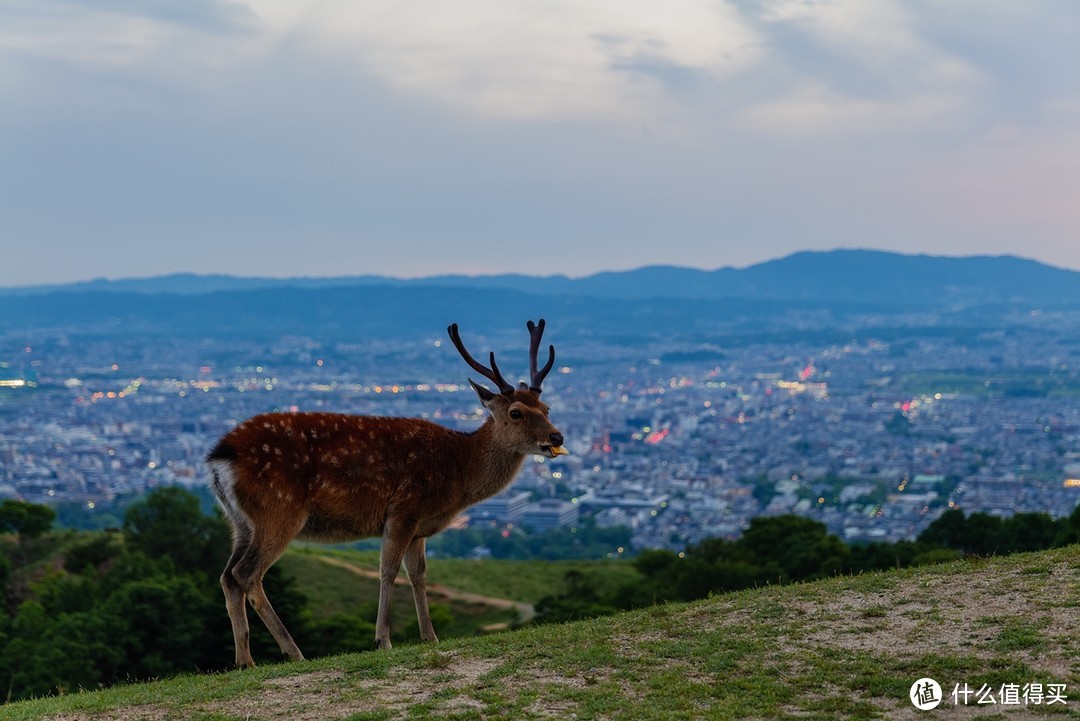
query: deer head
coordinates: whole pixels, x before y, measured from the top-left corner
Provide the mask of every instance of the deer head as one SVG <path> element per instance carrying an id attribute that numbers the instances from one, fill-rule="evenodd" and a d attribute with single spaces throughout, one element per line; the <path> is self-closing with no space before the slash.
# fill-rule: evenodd
<path id="1" fill-rule="evenodd" d="M 494 352 L 490 352 L 490 366 L 484 366 L 470 355 L 461 339 L 456 322 L 448 327 L 449 336 L 464 360 L 476 371 L 500 388 L 497 393 L 469 379 L 481 402 L 490 412 L 498 436 L 508 449 L 523 453 L 541 454 L 551 458 L 568 453 L 563 447 L 563 436 L 548 418 L 549 407 L 540 400 L 542 382 L 552 368 L 555 360 L 554 346 L 549 346 L 549 357 L 543 368 L 538 369 L 537 357 L 545 323 L 542 318 L 537 324 L 528 320 L 527 327 L 530 333 L 530 382 L 523 382 L 516 388 L 505 380 L 498 368 Z"/>

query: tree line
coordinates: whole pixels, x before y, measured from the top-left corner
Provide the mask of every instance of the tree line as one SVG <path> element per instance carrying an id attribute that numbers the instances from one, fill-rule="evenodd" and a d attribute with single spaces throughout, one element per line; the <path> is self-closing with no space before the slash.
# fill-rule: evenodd
<path id="1" fill-rule="evenodd" d="M 48 531 L 55 515 L 49 507 L 6 500 L 0 508 L 0 702 L 98 688 L 122 681 L 137 681 L 186 672 L 219 670 L 232 667 L 232 637 L 218 579 L 230 546 L 228 524 L 218 515 L 204 515 L 196 496 L 176 487 L 155 490 L 126 509 L 121 530 L 113 532 Z M 265 578 L 265 588 L 304 650 L 314 656 L 370 649 L 374 632 L 375 603 L 358 605 L 356 611 L 315 619 L 309 611 L 308 600 L 289 576 L 272 567 Z M 260 658 L 278 658 L 278 646 L 257 618 L 251 626 L 253 652 Z"/>
<path id="2" fill-rule="evenodd" d="M 205 514 L 209 499 L 174 486 L 157 490 L 124 504 L 120 528 L 109 531 L 66 530 L 49 532 L 58 520 L 56 511 L 48 506 L 7 500 L 0 508 L 0 702 L 103 687 L 122 681 L 136 681 L 185 672 L 222 670 L 233 666 L 232 636 L 218 580 L 230 547 L 228 526 L 219 513 Z M 275 566 L 268 570 L 263 585 L 301 648 L 311 657 L 372 649 L 377 603 L 359 601 L 353 611 L 315 618 L 307 598 L 290 576 Z M 595 558 L 618 546 L 629 546 L 629 529 L 605 529 L 584 525 L 575 533 L 526 534 L 495 528 L 440 535 L 431 541 L 432 555 L 467 556 L 479 545 L 498 558 Z M 279 648 L 262 623 L 253 618 L 251 645 L 256 658 L 278 658 Z M 436 631 L 454 622 L 449 608 L 436 604 L 431 609 Z M 395 634 L 406 641 L 417 633 L 410 625 Z"/>
<path id="3" fill-rule="evenodd" d="M 706 539 L 678 553 L 657 549 L 643 550 L 633 561 L 642 579 L 613 589 L 600 589 L 588 575 L 573 570 L 566 575 L 564 591 L 544 597 L 537 605 L 539 622 L 556 622 L 604 615 L 663 602 L 696 600 L 712 594 L 768 585 L 820 579 L 832 576 L 936 563 L 970 556 L 1000 555 L 1058 547 L 1080 542 L 1080 506 L 1068 517 L 1056 520 L 1044 513 L 1019 513 L 1006 519 L 979 512 L 966 515 L 960 510 L 949 510 L 933 522 L 913 541 L 881 542 L 849 545 L 827 531 L 823 523 L 795 515 L 754 518 L 738 540 Z"/>

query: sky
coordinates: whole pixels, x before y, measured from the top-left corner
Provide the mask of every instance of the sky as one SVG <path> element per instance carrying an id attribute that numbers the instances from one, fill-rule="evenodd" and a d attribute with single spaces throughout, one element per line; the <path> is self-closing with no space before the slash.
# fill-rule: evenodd
<path id="1" fill-rule="evenodd" d="M 803 250 L 866 248 L 945 255 L 1010 254 L 1080 270 L 1080 4 L 1070 0 L 671 0 L 320 0 L 0 0 L 0 287 L 189 272 L 273 277 L 378 274 L 402 277 L 511 272 L 575 277 L 660 263 L 701 268 L 742 267 Z"/>

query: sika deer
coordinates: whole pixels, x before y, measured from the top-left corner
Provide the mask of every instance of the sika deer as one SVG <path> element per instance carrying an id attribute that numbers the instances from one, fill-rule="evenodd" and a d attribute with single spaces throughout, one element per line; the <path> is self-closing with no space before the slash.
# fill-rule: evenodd
<path id="1" fill-rule="evenodd" d="M 489 369 L 477 361 L 466 351 L 455 323 L 447 328 L 452 342 L 469 366 L 498 386 L 499 394 L 468 380 L 490 414 L 477 430 L 466 434 L 420 419 L 361 416 L 324 413 L 272 413 L 253 417 L 225 435 L 207 457 L 213 488 L 233 528 L 233 552 L 220 579 L 234 635 L 237 666 L 253 666 L 245 601 L 249 601 L 289 659 L 300 660 L 304 657 L 269 602 L 262 585 L 263 576 L 294 538 L 336 543 L 381 535 L 380 585 L 375 648 L 390 648 L 390 605 L 393 585 L 404 559 L 414 598 L 422 640 L 438 641 L 430 619 L 426 593 L 425 539 L 445 528 L 462 510 L 502 490 L 514 479 L 528 454 L 564 455 L 562 434 L 548 419 L 549 408 L 540 400 L 541 384 L 554 364 L 554 347 L 550 345 L 548 362 L 538 370 L 537 355 L 544 328 L 542 321 L 526 323 L 530 333 L 530 382 L 515 389 L 502 377 L 491 352 Z"/>

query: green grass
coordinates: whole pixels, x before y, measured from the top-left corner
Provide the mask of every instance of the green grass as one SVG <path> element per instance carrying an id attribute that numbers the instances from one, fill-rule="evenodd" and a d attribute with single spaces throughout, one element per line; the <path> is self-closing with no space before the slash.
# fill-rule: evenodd
<path id="1" fill-rule="evenodd" d="M 530 603 L 535 603 L 545 596 L 564 590 L 566 572 L 577 570 L 595 579 L 597 588 L 603 593 L 640 579 L 640 575 L 631 563 L 618 560 L 596 561 L 516 561 L 496 559 L 473 560 L 469 559 L 434 558 L 428 562 L 428 582 L 480 594 Z M 329 549 L 323 546 L 300 546 L 292 550 L 290 554 L 331 555 L 371 570 L 378 570 L 378 552 Z"/>
<path id="2" fill-rule="evenodd" d="M 1048 552 L 901 570 L 727 594 L 688 604 L 670 604 L 605 618 L 560 625 L 531 626 L 505 633 L 308 661 L 214 675 L 192 676 L 4 706 L 2 716 L 13 721 L 44 719 L 314 719 L 730 719 L 855 719 L 917 716 L 907 697 L 912 682 L 926 675 L 939 681 L 947 699 L 934 713 L 947 717 L 1021 717 L 1080 718 L 1080 545 Z M 999 686 L 1031 682 L 1067 684 L 1067 705 L 952 709 L 951 690 L 955 684 Z"/>
<path id="3" fill-rule="evenodd" d="M 314 617 L 323 618 L 340 612 L 354 612 L 360 607 L 366 607 L 373 613 L 378 601 L 379 583 L 376 579 L 362 577 L 343 568 L 322 562 L 316 553 L 301 550 L 288 552 L 278 563 L 286 573 L 294 577 L 309 599 L 309 607 Z M 515 610 L 499 608 L 481 603 L 473 603 L 443 598 L 432 592 L 431 605 L 445 605 L 454 618 L 450 624 L 439 629 L 441 637 L 470 636 L 493 624 L 515 624 L 519 615 Z M 408 585 L 398 584 L 394 591 L 391 622 L 394 643 L 417 638 L 418 634 L 415 610 L 411 589 Z"/>

